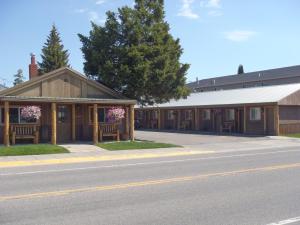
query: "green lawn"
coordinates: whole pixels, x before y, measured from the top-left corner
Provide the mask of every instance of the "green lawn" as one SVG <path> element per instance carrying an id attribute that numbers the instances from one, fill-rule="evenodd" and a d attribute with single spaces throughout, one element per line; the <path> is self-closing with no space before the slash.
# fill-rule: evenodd
<path id="1" fill-rule="evenodd" d="M 0 156 L 13 156 L 28 155 L 32 155 L 51 154 L 64 153 L 68 153 L 70 152 L 66 149 L 60 146 L 47 144 L 29 144 L 25 145 L 16 145 L 8 147 L 1 146 L 0 149 Z"/>
<path id="2" fill-rule="evenodd" d="M 296 133 L 294 134 L 290 134 L 286 135 L 287 137 L 300 138 L 300 133 Z"/>
<path id="3" fill-rule="evenodd" d="M 100 146 L 98 147 L 108 150 L 113 150 L 111 151 L 118 150 L 123 150 L 142 149 L 163 148 L 178 147 L 182 147 L 177 145 L 164 143 L 159 143 L 148 141 L 121 141 L 119 142 L 114 142 L 100 143 L 96 146 Z"/>

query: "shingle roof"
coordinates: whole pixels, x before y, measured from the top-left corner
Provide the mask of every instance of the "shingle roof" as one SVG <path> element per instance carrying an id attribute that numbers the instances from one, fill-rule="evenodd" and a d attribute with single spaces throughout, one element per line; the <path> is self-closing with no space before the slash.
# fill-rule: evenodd
<path id="1" fill-rule="evenodd" d="M 227 105 L 255 104 L 266 103 L 276 103 L 293 93 L 300 90 L 300 84 L 290 84 L 288 85 L 268 86 L 262 87 L 244 88 L 240 89 L 226 90 L 206 92 L 193 93 L 185 99 L 176 100 L 172 100 L 167 103 L 155 105 L 154 107 L 165 107 L 165 108 L 172 107 L 200 106 Z M 154 106 L 152 106 L 147 108 L 150 108 Z"/>
<path id="2" fill-rule="evenodd" d="M 192 88 L 199 87 L 216 86 L 220 86 L 230 84 L 244 83 L 257 81 L 261 81 L 284 78 L 300 76 L 300 65 L 295 65 L 297 66 L 293 66 L 273 69 L 258 71 L 246 73 L 238 75 L 234 75 L 224 76 L 206 79 L 201 80 L 187 84 L 188 87 Z"/>

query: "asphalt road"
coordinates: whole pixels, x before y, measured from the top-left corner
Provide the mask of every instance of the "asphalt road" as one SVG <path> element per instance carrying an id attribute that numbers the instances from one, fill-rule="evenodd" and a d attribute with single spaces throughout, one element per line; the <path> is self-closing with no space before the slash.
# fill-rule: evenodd
<path id="1" fill-rule="evenodd" d="M 200 225 L 243 225 L 288 224 L 300 224 L 300 203 L 300 149 L 293 147 L 273 150 L 269 149 L 256 151 L 221 153 L 198 156 L 147 159 L 63 165 L 25 167 L 1 169 L 0 174 L 0 225 L 91 225 L 135 225 L 139 224 L 148 225 L 183 225 L 187 224 Z"/>

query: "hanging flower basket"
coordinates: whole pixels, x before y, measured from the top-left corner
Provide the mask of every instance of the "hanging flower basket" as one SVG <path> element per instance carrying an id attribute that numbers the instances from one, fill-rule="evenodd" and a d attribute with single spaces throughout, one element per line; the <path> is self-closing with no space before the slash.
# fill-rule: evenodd
<path id="1" fill-rule="evenodd" d="M 37 120 L 41 117 L 41 108 L 38 106 L 26 106 L 21 108 L 21 118 L 27 121 L 28 122 L 33 122 Z"/>
<path id="2" fill-rule="evenodd" d="M 119 123 L 125 116 L 125 110 L 123 108 L 119 107 L 113 107 L 109 109 L 108 110 L 106 114 L 107 121 L 110 123 Z"/>

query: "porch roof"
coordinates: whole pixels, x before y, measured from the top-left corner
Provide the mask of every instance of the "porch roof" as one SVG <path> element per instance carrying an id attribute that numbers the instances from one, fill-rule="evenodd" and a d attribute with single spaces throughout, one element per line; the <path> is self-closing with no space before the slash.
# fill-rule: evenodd
<path id="1" fill-rule="evenodd" d="M 136 100 L 124 99 L 110 99 L 90 98 L 78 98 L 58 97 L 40 97 L 20 96 L 0 96 L 0 101 L 5 101 L 24 102 L 36 102 L 40 103 L 43 102 L 70 103 L 90 103 L 109 104 L 115 104 L 119 105 L 126 104 L 136 104 Z"/>
<path id="2" fill-rule="evenodd" d="M 182 107 L 197 106 L 219 106 L 234 105 L 257 104 L 276 104 L 288 96 L 300 90 L 300 84 L 279 85 L 275 86 L 270 86 L 247 88 L 215 91 L 205 92 L 193 93 L 185 99 L 176 100 L 172 100 L 167 103 L 144 107 L 145 108 L 154 108 L 158 107 L 163 108 Z M 300 104 L 300 98 L 299 101 Z"/>

